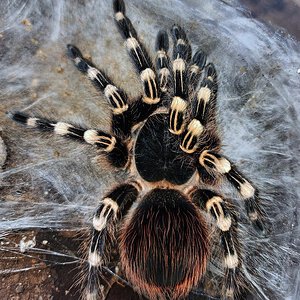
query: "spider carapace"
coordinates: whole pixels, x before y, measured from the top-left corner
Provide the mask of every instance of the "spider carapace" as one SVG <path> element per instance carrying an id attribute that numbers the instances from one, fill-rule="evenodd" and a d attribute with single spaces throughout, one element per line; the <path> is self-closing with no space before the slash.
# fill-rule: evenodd
<path id="1" fill-rule="evenodd" d="M 120 261 L 120 272 L 135 290 L 149 299 L 183 299 L 209 274 L 206 270 L 212 257 L 210 233 L 212 227 L 216 228 L 222 252 L 223 272 L 223 286 L 217 294 L 223 298 L 238 298 L 242 268 L 242 244 L 237 235 L 237 218 L 230 200 L 223 197 L 221 191 L 217 193 L 220 180 L 228 181 L 237 191 L 245 206 L 248 217 L 256 229 L 263 230 L 262 218 L 259 205 L 258 192 L 227 158 L 220 154 L 221 148 L 216 119 L 217 91 L 218 87 L 216 69 L 212 63 L 206 63 L 206 54 L 199 49 L 192 56 L 192 49 L 185 32 L 180 26 L 174 25 L 171 30 L 173 45 L 172 60 L 169 56 L 169 39 L 166 31 L 160 31 L 157 36 L 155 65 L 152 61 L 125 12 L 125 6 L 123 0 L 114 0 L 113 4 L 116 23 L 125 41 L 125 45 L 132 59 L 143 85 L 143 95 L 134 101 L 129 99 L 124 91 L 115 85 L 105 73 L 84 57 L 78 48 L 68 44 L 68 54 L 78 69 L 87 76 L 104 95 L 112 108 L 111 133 L 63 122 L 53 121 L 16 112 L 10 114 L 12 119 L 33 128 L 45 131 L 51 131 L 59 135 L 90 144 L 102 150 L 102 154 L 115 169 L 123 169 L 128 179 L 122 184 L 117 186 L 100 201 L 94 214 L 84 283 L 83 294 L 86 299 L 98 299 L 102 297 L 99 278 L 101 278 L 103 269 L 111 260 L 106 242 L 110 237 L 117 236 Z"/>
<path id="2" fill-rule="evenodd" d="M 150 116 L 139 132 L 134 151 L 136 168 L 143 179 L 149 182 L 157 182 L 166 180 L 172 184 L 179 185 L 186 183 L 191 177 L 195 171 L 196 167 L 193 163 L 193 158 L 180 150 L 180 138 L 169 131 L 168 124 L 168 114 L 159 113 Z"/>

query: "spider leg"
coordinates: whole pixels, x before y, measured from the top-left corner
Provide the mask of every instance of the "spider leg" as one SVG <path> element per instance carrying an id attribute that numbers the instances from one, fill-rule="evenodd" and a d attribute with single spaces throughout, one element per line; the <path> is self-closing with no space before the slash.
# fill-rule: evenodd
<path id="1" fill-rule="evenodd" d="M 188 85 L 187 68 L 187 64 L 191 58 L 191 46 L 183 29 L 179 25 L 174 25 L 171 30 L 174 45 L 173 48 L 173 62 L 172 66 L 173 72 L 174 90 L 174 94 L 170 108 L 169 115 L 169 129 L 173 134 L 178 135 L 182 134 L 185 126 L 185 115 L 188 103 L 187 101 L 188 97 Z"/>
<path id="2" fill-rule="evenodd" d="M 87 129 L 67 123 L 63 122 L 52 121 L 45 119 L 36 117 L 32 117 L 26 114 L 19 112 L 15 112 L 13 113 L 9 113 L 9 117 L 13 120 L 26 126 L 32 128 L 37 129 L 44 132 L 53 132 L 58 135 L 70 138 L 90 144 L 98 147 L 103 149 L 112 165 L 116 167 L 121 168 L 125 166 L 128 160 L 128 151 L 126 145 L 122 143 L 121 139 L 117 137 L 103 131 L 91 129 Z"/>
<path id="3" fill-rule="evenodd" d="M 173 48 L 173 61 L 174 83 L 174 96 L 179 97 L 186 100 L 188 96 L 187 85 L 188 87 L 187 74 L 187 64 L 191 59 L 191 52 L 192 54 L 191 46 L 187 38 L 185 31 L 178 25 L 174 25 L 171 30 L 174 45 Z"/>
<path id="4" fill-rule="evenodd" d="M 215 132 L 217 128 L 215 121 L 217 90 L 217 78 L 216 71 L 213 64 L 209 63 L 205 68 L 205 75 L 200 85 L 200 89 L 196 93 L 194 101 L 191 104 L 192 111 L 191 112 L 191 120 L 184 131 L 181 137 L 181 144 L 180 146 L 183 151 L 187 153 L 194 153 L 199 147 L 201 148 L 206 147 L 210 149 L 217 149 L 219 146 L 219 139 Z M 202 52 L 198 52 L 198 54 L 196 53 L 193 59 L 197 61 L 198 67 L 203 66 L 205 59 Z M 198 75 L 193 75 L 194 79 Z M 210 141 L 209 145 L 206 141 Z"/>
<path id="5" fill-rule="evenodd" d="M 158 71 L 159 81 L 160 88 L 162 92 L 167 92 L 168 89 L 170 84 L 171 78 L 171 73 L 169 68 L 170 62 L 170 60 L 167 53 L 169 48 L 169 42 L 168 35 L 166 31 L 161 30 L 158 33 L 156 41 L 156 49 L 157 53 L 156 62 L 156 66 Z"/>
<path id="6" fill-rule="evenodd" d="M 197 92 L 194 100 L 192 103 L 192 114 L 193 118 L 197 119 L 204 125 L 208 124 L 209 121 L 214 121 L 215 117 L 216 108 L 217 92 L 218 87 L 217 82 L 217 74 L 214 65 L 210 62 L 205 68 L 205 75 L 200 85 L 200 89 Z"/>
<path id="7" fill-rule="evenodd" d="M 67 45 L 68 51 L 69 56 L 73 61 L 78 70 L 87 75 L 88 77 L 99 90 L 104 93 L 105 96 L 110 104 L 112 108 L 112 129 L 115 134 L 123 138 L 129 137 L 132 125 L 130 108 L 127 102 L 127 96 L 124 91 L 115 86 L 111 79 L 101 70 L 97 69 L 93 64 L 82 56 L 82 54 L 78 48 L 74 46 L 69 44 Z"/>
<path id="8" fill-rule="evenodd" d="M 114 236 L 116 229 L 116 223 L 122 219 L 122 216 L 126 214 L 133 202 L 137 199 L 138 191 L 134 184 L 124 184 L 117 187 L 101 200 L 93 216 L 93 226 L 91 234 L 91 240 L 88 255 L 88 265 L 86 277 L 84 282 L 85 288 L 86 299 L 97 299 L 101 297 L 100 280 L 104 271 L 102 266 L 105 266 L 106 241 Z"/>
<path id="9" fill-rule="evenodd" d="M 206 64 L 206 59 L 207 59 L 206 55 L 202 50 L 198 50 L 193 56 L 192 61 L 189 67 L 188 72 L 189 90 L 189 94 L 195 93 L 194 92 L 197 87 L 202 73 Z"/>
<path id="10" fill-rule="evenodd" d="M 233 299 L 235 294 L 238 292 L 238 281 L 240 281 L 239 273 L 242 263 L 242 259 L 240 253 L 240 247 L 237 234 L 237 224 L 234 209 L 230 203 L 215 193 L 209 190 L 197 189 L 199 190 L 194 191 L 192 195 L 193 202 L 201 209 L 206 211 L 211 217 L 220 232 L 221 245 L 224 256 L 223 261 L 225 272 L 222 295 L 225 299 Z"/>
<path id="11" fill-rule="evenodd" d="M 228 159 L 218 154 L 204 149 L 199 158 L 199 164 L 206 169 L 208 173 L 219 175 L 226 177 L 228 181 L 232 184 L 239 193 L 244 202 L 247 214 L 254 227 L 262 232 L 264 229 L 262 218 L 262 214 L 259 203 L 258 191 L 237 169 Z"/>
<path id="12" fill-rule="evenodd" d="M 159 86 L 152 62 L 149 55 L 146 50 L 144 46 L 140 41 L 136 32 L 130 20 L 126 15 L 125 10 L 125 5 L 123 0 L 114 0 L 113 5 L 115 15 L 115 19 L 118 27 L 122 35 L 125 40 L 125 44 L 127 49 L 138 72 L 143 83 L 144 93 L 143 97 L 135 103 L 135 112 L 138 114 L 133 114 L 134 122 L 137 123 L 147 118 L 157 107 L 160 102 L 160 91 Z"/>

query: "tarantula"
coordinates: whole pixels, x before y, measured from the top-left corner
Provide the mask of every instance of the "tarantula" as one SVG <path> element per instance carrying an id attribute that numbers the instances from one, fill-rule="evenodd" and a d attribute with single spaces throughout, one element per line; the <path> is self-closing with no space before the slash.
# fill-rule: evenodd
<path id="1" fill-rule="evenodd" d="M 224 273 L 223 288 L 220 294 L 222 298 L 235 298 L 239 291 L 239 274 L 242 264 L 241 249 L 236 230 L 237 224 L 236 214 L 229 201 L 214 191 L 222 179 L 228 180 L 238 192 L 243 200 L 248 217 L 257 229 L 263 230 L 262 214 L 259 205 L 258 191 L 237 169 L 228 159 L 219 153 L 221 147 L 216 118 L 217 93 L 218 87 L 216 69 L 212 63 L 206 63 L 206 54 L 199 49 L 192 57 L 192 48 L 183 29 L 175 24 L 171 30 L 173 41 L 173 60 L 168 57 L 169 43 L 167 31 L 160 31 L 157 35 L 155 68 L 145 48 L 141 42 L 130 20 L 126 15 L 123 0 L 114 0 L 113 5 L 116 23 L 125 40 L 125 44 L 143 84 L 143 94 L 137 101 L 130 101 L 124 91 L 117 87 L 105 73 L 84 57 L 78 48 L 68 44 L 68 54 L 78 69 L 87 76 L 104 95 L 112 107 L 111 126 L 111 133 L 77 126 L 68 123 L 52 121 L 18 112 L 10 113 L 12 119 L 30 127 L 45 131 L 52 131 L 57 134 L 93 145 L 101 149 L 108 162 L 114 167 L 125 171 L 128 179 L 124 184 L 117 186 L 100 201 L 93 217 L 93 225 L 87 261 L 88 265 L 84 291 L 86 299 L 98 299 L 101 294 L 99 283 L 103 266 L 108 265 L 106 241 L 112 236 L 116 235 L 119 246 L 121 272 L 137 292 L 151 299 L 183 299 L 205 277 L 206 269 L 211 253 L 208 217 L 218 230 L 223 256 Z"/>

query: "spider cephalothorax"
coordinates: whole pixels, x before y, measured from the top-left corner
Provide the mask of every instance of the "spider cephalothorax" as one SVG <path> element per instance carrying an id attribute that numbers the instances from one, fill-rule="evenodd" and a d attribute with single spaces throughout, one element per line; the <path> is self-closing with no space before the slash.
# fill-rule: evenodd
<path id="1" fill-rule="evenodd" d="M 68 45 L 68 54 L 78 69 L 87 76 L 104 95 L 112 107 L 111 133 L 76 126 L 68 123 L 52 121 L 37 117 L 31 117 L 23 113 L 12 113 L 10 118 L 31 127 L 46 131 L 53 131 L 57 134 L 94 145 L 101 149 L 111 165 L 118 169 L 123 169 L 129 177 L 125 183 L 116 187 L 100 201 L 93 218 L 93 226 L 88 256 L 88 265 L 85 283 L 84 294 L 87 299 L 96 299 L 102 296 L 99 281 L 104 266 L 109 263 L 105 242 L 115 235 L 119 244 L 120 264 L 122 274 L 137 292 L 151 299 L 183 299 L 206 275 L 207 262 L 211 259 L 210 227 L 207 223 L 207 216 L 218 230 L 224 270 L 223 288 L 219 294 L 223 298 L 234 298 L 239 292 L 239 275 L 242 263 L 236 228 L 237 224 L 234 211 L 229 201 L 213 191 L 221 179 L 227 180 L 237 190 L 244 202 L 248 216 L 255 227 L 263 231 L 257 191 L 229 160 L 219 153 L 221 148 L 218 134 L 216 118 L 217 78 L 215 67 L 212 63 L 206 64 L 206 55 L 199 49 L 192 57 L 192 48 L 183 29 L 175 24 L 171 31 L 173 39 L 173 59 L 168 56 L 169 45 L 168 36 L 165 31 L 160 31 L 157 38 L 156 47 L 157 52 L 155 68 L 145 48 L 140 41 L 133 26 L 125 13 L 125 6 L 123 0 L 114 0 L 115 20 L 125 40 L 126 47 L 140 76 L 144 89 L 143 95 L 137 101 L 130 101 L 125 92 L 118 88 L 106 74 L 84 58 L 79 49 L 72 45 Z"/>

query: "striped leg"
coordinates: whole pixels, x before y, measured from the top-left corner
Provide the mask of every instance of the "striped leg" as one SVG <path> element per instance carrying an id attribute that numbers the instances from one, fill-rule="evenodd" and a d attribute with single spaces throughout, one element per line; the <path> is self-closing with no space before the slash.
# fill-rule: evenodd
<path id="1" fill-rule="evenodd" d="M 180 26 L 176 25 L 171 29 L 174 44 L 173 49 L 173 61 L 174 83 L 174 95 L 183 99 L 187 99 L 188 95 L 187 87 L 188 83 L 187 78 L 187 64 L 190 60 L 192 51 L 191 50 L 191 46 L 189 42 L 183 29 Z"/>
<path id="2" fill-rule="evenodd" d="M 190 65 L 188 70 L 189 90 L 189 94 L 192 94 L 195 90 L 197 87 L 199 83 L 200 77 L 204 68 L 206 64 L 206 55 L 202 50 L 198 50 L 193 56 L 192 61 Z"/>
<path id="3" fill-rule="evenodd" d="M 68 123 L 62 122 L 52 121 L 45 119 L 35 117 L 31 117 L 23 113 L 19 112 L 11 113 L 10 112 L 9 117 L 13 120 L 27 126 L 33 128 L 46 132 L 53 132 L 58 135 L 70 138 L 90 144 L 95 145 L 104 150 L 109 160 L 113 166 L 120 168 L 125 166 L 128 160 L 128 152 L 127 148 L 121 141 L 118 137 L 109 134 L 102 131 L 91 129 L 85 129 Z"/>
<path id="4" fill-rule="evenodd" d="M 219 144 L 218 138 L 214 133 L 210 132 L 209 133 L 205 132 L 206 126 L 209 121 L 214 119 L 216 107 L 217 85 L 216 78 L 217 78 L 214 66 L 210 62 L 205 69 L 205 76 L 201 83 L 200 88 L 196 94 L 196 99 L 191 104 L 192 111 L 191 115 L 191 119 L 186 129 L 182 135 L 180 148 L 187 153 L 193 153 L 197 150 L 200 143 L 201 143 L 201 148 L 208 147 L 211 149 L 217 148 Z M 190 81 L 189 86 L 194 88 L 199 80 L 200 74 L 206 62 L 206 55 L 201 51 L 197 51 L 193 58 L 193 63 L 190 68 Z M 210 140 L 209 144 L 204 140 Z M 206 138 L 208 134 L 210 138 Z"/>
<path id="5" fill-rule="evenodd" d="M 115 16 L 116 23 L 125 40 L 125 44 L 128 51 L 138 72 L 143 83 L 144 93 L 143 97 L 137 101 L 135 110 L 135 114 L 133 114 L 134 122 L 137 123 L 143 120 L 149 116 L 157 107 L 160 102 L 160 91 L 159 86 L 154 69 L 152 62 L 145 48 L 141 42 L 140 42 L 136 32 L 130 20 L 126 15 L 125 10 L 125 5 L 123 0 L 114 0 L 113 4 Z"/>
<path id="6" fill-rule="evenodd" d="M 212 64 L 208 64 L 206 68 L 206 75 L 202 82 L 199 90 L 196 95 L 196 99 L 192 103 L 192 119 L 187 126 L 187 128 L 182 135 L 182 141 L 180 146 L 182 150 L 188 153 L 194 153 L 198 148 L 199 142 L 205 128 L 205 126 L 211 118 L 215 115 L 216 103 L 216 95 L 217 89 L 215 68 Z M 192 58 L 199 63 L 197 67 L 199 70 L 201 65 L 205 64 L 205 59 L 202 52 L 200 52 L 195 54 L 196 58 Z M 196 71 L 193 76 L 194 81 L 197 76 Z M 196 67 L 193 63 L 194 69 L 196 70 Z"/>
<path id="7" fill-rule="evenodd" d="M 191 47 L 184 31 L 180 26 L 175 25 L 171 30 L 174 44 L 173 49 L 173 62 L 172 69 L 173 67 L 174 85 L 174 96 L 171 105 L 169 115 L 169 128 L 172 133 L 176 135 L 180 135 L 183 131 L 185 126 L 185 115 L 188 102 L 187 101 L 188 97 L 187 62 L 189 62 L 191 58 Z"/>
<path id="8" fill-rule="evenodd" d="M 166 31 L 159 31 L 156 41 L 156 49 L 157 53 L 156 62 L 156 66 L 158 71 L 160 88 L 162 92 L 167 92 L 168 89 L 170 84 L 171 78 L 171 74 L 169 68 L 170 61 L 167 53 L 169 48 L 169 43 L 168 36 Z"/>
<path id="9" fill-rule="evenodd" d="M 222 298 L 229 299 L 234 299 L 234 295 L 239 293 L 238 292 L 239 271 L 242 263 L 242 260 L 239 251 L 239 246 L 237 234 L 237 226 L 235 218 L 234 210 L 228 202 L 224 200 L 220 196 L 209 190 L 203 190 L 199 189 L 194 192 L 192 196 L 194 202 L 203 210 L 210 214 L 216 225 L 220 231 L 221 245 L 223 250 L 225 275 L 223 285 Z"/>
<path id="10" fill-rule="evenodd" d="M 91 239 L 88 256 L 88 267 L 86 276 L 84 281 L 85 289 L 86 299 L 91 300 L 101 299 L 101 295 L 100 282 L 103 271 L 102 267 L 107 263 L 105 260 L 106 248 L 105 241 L 115 234 L 116 223 L 128 210 L 134 201 L 137 199 L 138 191 L 133 184 L 125 184 L 117 187 L 103 199 L 101 200 L 99 205 L 94 214 L 93 221 L 93 227 L 91 235 Z"/>
<path id="11" fill-rule="evenodd" d="M 206 125 L 210 121 L 214 121 L 215 119 L 216 108 L 217 90 L 218 86 L 217 85 L 217 74 L 214 65 L 210 62 L 205 69 L 205 75 L 200 85 L 200 89 L 197 92 L 194 100 L 192 103 L 192 113 L 193 117 L 201 122 L 201 124 Z"/>
<path id="12" fill-rule="evenodd" d="M 257 230 L 263 231 L 264 229 L 262 218 L 262 214 L 259 203 L 258 191 L 246 178 L 242 176 L 234 165 L 228 160 L 224 157 L 218 154 L 206 150 L 201 153 L 199 158 L 199 162 L 201 166 L 205 168 L 208 172 L 213 174 L 225 176 L 230 183 L 235 187 L 244 201 L 247 214 L 253 225 Z"/>
<path id="13" fill-rule="evenodd" d="M 127 102 L 127 96 L 125 92 L 115 86 L 114 84 L 103 71 L 96 68 L 91 62 L 84 58 L 83 58 L 82 54 L 78 48 L 72 45 L 68 45 L 68 55 L 73 61 L 75 65 L 81 72 L 86 74 L 88 77 L 99 90 L 104 93 L 104 94 L 111 106 L 113 115 L 112 118 L 112 129 L 115 135 L 125 138 L 130 135 L 132 123 L 131 116 L 130 108 Z"/>

